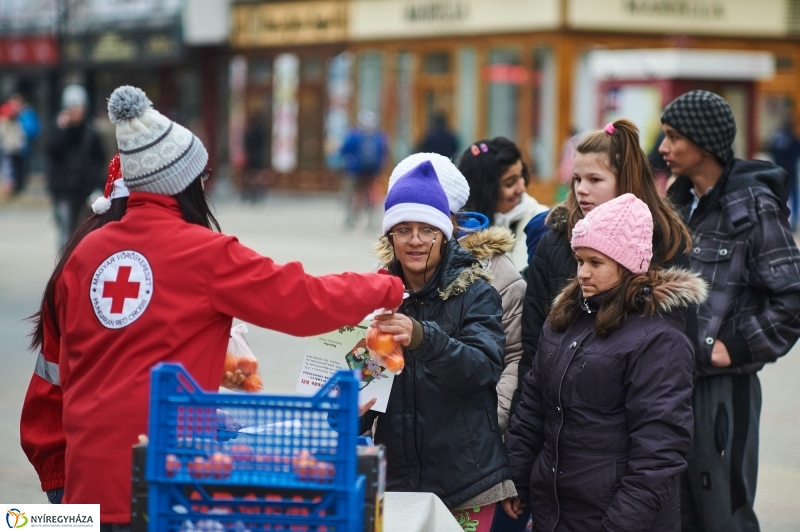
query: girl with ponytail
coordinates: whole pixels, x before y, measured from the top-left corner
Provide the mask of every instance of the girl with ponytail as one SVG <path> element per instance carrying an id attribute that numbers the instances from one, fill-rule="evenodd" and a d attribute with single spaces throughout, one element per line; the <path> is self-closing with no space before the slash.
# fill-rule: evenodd
<path id="1" fill-rule="evenodd" d="M 570 244 L 575 225 L 591 211 L 606 202 L 624 194 L 633 194 L 648 207 L 653 219 L 652 243 L 653 247 L 653 262 L 660 267 L 675 266 L 690 270 L 687 254 L 692 243 L 688 230 L 669 202 L 658 194 L 647 156 L 640 146 L 638 129 L 630 120 L 621 119 L 608 124 L 602 129 L 585 134 L 576 145 L 572 184 L 565 203 L 554 207 L 547 218 L 548 233 L 540 240 L 529 266 L 525 301 L 523 309 L 522 331 L 523 353 L 519 367 L 519 385 L 523 386 L 523 377 L 530 370 L 539 342 L 540 335 L 554 297 L 575 277 L 577 265 Z M 686 331 L 690 338 L 696 338 L 696 311 L 689 307 L 686 318 Z"/>

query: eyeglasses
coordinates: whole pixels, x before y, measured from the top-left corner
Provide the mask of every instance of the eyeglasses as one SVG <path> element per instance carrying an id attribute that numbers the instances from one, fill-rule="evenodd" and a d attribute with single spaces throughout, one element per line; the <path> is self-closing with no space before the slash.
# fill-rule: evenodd
<path id="1" fill-rule="evenodd" d="M 417 236 L 421 242 L 426 243 L 432 242 L 440 231 L 427 228 L 425 228 L 417 233 L 414 233 L 408 229 L 400 229 L 395 232 L 390 232 L 388 235 L 403 243 L 407 243 L 411 241 L 414 236 Z"/>
<path id="2" fill-rule="evenodd" d="M 207 168 L 206 167 L 201 175 L 201 178 L 204 183 L 205 182 L 212 176 L 213 172 L 212 168 L 208 167 Z"/>

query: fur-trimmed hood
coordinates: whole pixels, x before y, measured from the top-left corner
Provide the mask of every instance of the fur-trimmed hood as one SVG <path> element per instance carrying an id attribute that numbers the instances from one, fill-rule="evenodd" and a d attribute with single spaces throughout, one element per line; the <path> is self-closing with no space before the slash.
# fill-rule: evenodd
<path id="1" fill-rule="evenodd" d="M 682 268 L 674 267 L 667 269 L 660 269 L 642 276 L 650 276 L 652 283 L 647 283 L 647 289 L 651 289 L 656 303 L 656 309 L 659 314 L 667 314 L 677 311 L 681 311 L 693 306 L 702 304 L 708 298 L 708 284 L 701 278 L 699 274 Z M 553 301 L 553 307 L 573 289 L 577 281 L 572 280 L 556 297 Z M 591 298 L 586 304 L 599 306 L 599 301 L 590 301 L 597 298 Z M 628 301 L 628 307 L 635 307 L 635 301 Z M 640 298 L 642 293 L 633 293 L 631 297 Z M 597 311 L 592 306 L 591 311 Z"/>
<path id="2" fill-rule="evenodd" d="M 445 263 L 440 265 L 442 269 L 438 290 L 439 297 L 444 300 L 462 293 L 479 278 L 491 283 L 493 277 L 491 272 L 483 268 L 474 255 L 465 249 L 456 241 L 451 239 L 444 245 L 442 261 Z M 381 237 L 374 248 L 381 267 L 391 270 L 391 266 L 395 259 L 394 250 L 388 238 Z"/>
<path id="3" fill-rule="evenodd" d="M 564 234 L 568 233 L 567 232 L 569 220 L 569 213 L 565 203 L 561 203 L 553 207 L 547 216 L 545 223 L 551 230 Z"/>
<path id="4" fill-rule="evenodd" d="M 515 244 L 515 239 L 510 229 L 503 227 L 492 226 L 469 234 L 459 240 L 460 245 L 471 253 L 479 260 L 484 260 L 499 254 L 505 254 L 511 251 Z"/>

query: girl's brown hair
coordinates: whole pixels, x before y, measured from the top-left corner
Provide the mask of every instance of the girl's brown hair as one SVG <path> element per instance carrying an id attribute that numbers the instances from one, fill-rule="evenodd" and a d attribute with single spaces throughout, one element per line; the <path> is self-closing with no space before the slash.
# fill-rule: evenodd
<path id="1" fill-rule="evenodd" d="M 634 313 L 646 316 L 652 316 L 657 313 L 658 305 L 653 289 L 658 273 L 654 268 L 644 274 L 634 274 L 622 267 L 623 274 L 620 283 L 605 294 L 595 321 L 595 332 L 600 338 L 605 338 L 622 324 L 629 313 Z M 563 332 L 575 319 L 581 311 L 580 306 L 581 289 L 577 279 L 572 279 L 558 297 L 554 303 L 549 315 L 549 325 L 555 332 Z"/>
<path id="2" fill-rule="evenodd" d="M 586 154 L 593 153 L 604 154 L 608 156 L 610 167 L 617 179 L 617 195 L 632 193 L 649 207 L 653 218 L 654 232 L 654 261 L 662 265 L 675 256 L 683 243 L 685 253 L 691 248 L 691 237 L 689 231 L 668 200 L 660 196 L 657 191 L 649 162 L 639 143 L 639 131 L 633 123 L 624 119 L 613 121 L 614 133 L 609 135 L 604 129 L 587 134 L 576 147 L 576 153 Z M 568 225 L 567 238 L 571 239 L 572 229 L 583 216 L 573 185 L 567 194 Z"/>

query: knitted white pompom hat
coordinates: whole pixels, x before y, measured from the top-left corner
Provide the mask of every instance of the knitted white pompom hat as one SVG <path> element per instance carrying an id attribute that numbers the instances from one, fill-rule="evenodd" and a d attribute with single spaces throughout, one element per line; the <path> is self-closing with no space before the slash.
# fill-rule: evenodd
<path id="1" fill-rule="evenodd" d="M 460 211 L 466 203 L 469 197 L 470 189 L 467 180 L 454 164 L 447 157 L 434 153 L 416 153 L 407 157 L 397 164 L 390 176 L 388 188 L 392 188 L 399 178 L 425 161 L 431 161 L 441 185 L 447 197 L 451 214 Z"/>
<path id="2" fill-rule="evenodd" d="M 129 86 L 121 86 L 114 91 L 108 101 L 108 112 L 110 120 L 116 125 L 116 133 L 122 170 L 127 187 L 132 191 L 142 191 L 170 195 L 174 195 L 182 191 L 193 181 L 203 173 L 208 161 L 208 154 L 201 141 L 186 128 L 170 120 L 152 108 L 152 103 L 141 89 Z"/>

